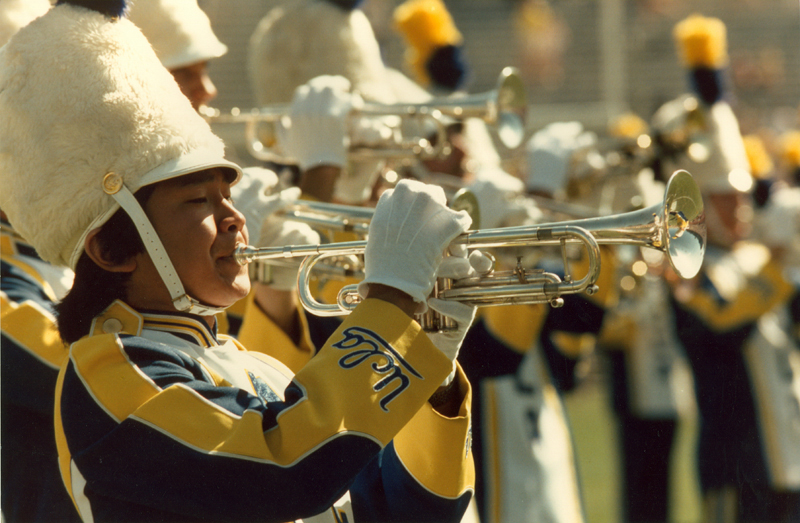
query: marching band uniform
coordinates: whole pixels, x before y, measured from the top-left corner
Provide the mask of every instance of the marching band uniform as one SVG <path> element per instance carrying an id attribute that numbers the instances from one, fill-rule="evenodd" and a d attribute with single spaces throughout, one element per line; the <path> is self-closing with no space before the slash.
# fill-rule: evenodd
<path id="1" fill-rule="evenodd" d="M 41 260 L 33 247 L 18 234 L 3 216 L 0 232 L 0 323 L 2 327 L 2 387 L 0 411 L 2 415 L 2 496 L 2 512 L 4 521 L 79 521 L 78 515 L 62 486 L 56 460 L 57 456 L 52 424 L 53 396 L 58 369 L 68 350 L 56 331 L 53 305 L 70 287 L 72 275 L 70 270 L 56 267 Z M 20 28 L 47 12 L 51 5 L 47 0 L 10 0 L 0 4 L 0 46 L 4 45 Z"/>
<path id="2" fill-rule="evenodd" d="M 69 365 L 64 369 L 60 394 L 59 438 L 69 437 L 69 453 L 60 457 L 76 502 L 81 503 L 79 485 L 88 480 L 84 501 L 90 503 L 97 520 L 155 519 L 177 514 L 199 519 L 281 520 L 320 513 L 343 496 L 343 477 L 355 477 L 347 498 L 341 499 L 322 521 L 367 520 L 409 521 L 423 516 L 446 519 L 449 511 L 467 502 L 461 490 L 469 480 L 452 460 L 467 459 L 467 418 L 454 422 L 415 406 L 431 394 L 430 387 L 416 387 L 416 376 L 436 376 L 436 369 L 413 321 L 398 329 L 397 312 L 380 304 L 369 312 L 352 314 L 327 346 L 295 375 L 275 361 L 244 350 L 234 339 L 218 337 L 190 316 L 136 312 L 119 301 L 94 321 L 95 332 L 73 347 Z M 359 384 L 370 382 L 370 359 L 397 349 L 397 355 L 386 360 L 395 379 L 401 384 L 396 390 L 370 392 Z M 213 478 L 179 488 L 185 473 L 200 478 L 213 469 Z M 404 414 L 395 421 L 371 421 L 383 410 Z M 178 460 L 185 465 L 171 473 L 158 465 L 163 460 Z M 110 352 L 120 356 L 97 367 L 96 355 Z M 124 326 L 118 333 L 103 332 L 108 324 Z M 106 462 L 111 457 L 126 465 L 122 471 Z M 321 392 L 327 400 L 322 408 L 313 405 Z M 109 425 L 102 412 L 111 412 L 118 421 Z M 315 431 L 307 431 L 308 421 L 314 418 Z M 143 456 L 139 447 L 147 441 L 148 453 Z M 134 501 L 150 500 L 147 508 Z M 392 339 L 390 347 L 376 346 Z M 342 415 L 347 421 L 342 431 Z"/>
<path id="3" fill-rule="evenodd" d="M 3 220 L 0 236 L 1 261 L 0 279 L 0 320 L 2 327 L 2 432 L 3 449 L 2 456 L 2 510 L 5 521 L 79 521 L 78 515 L 64 489 L 58 468 L 52 417 L 55 385 L 59 367 L 68 353 L 56 330 L 53 304 L 64 294 L 71 284 L 72 273 L 67 269 L 55 267 L 41 260 L 33 248 L 14 231 L 9 223 Z"/>
<path id="4" fill-rule="evenodd" d="M 480 520 L 484 522 L 579 522 L 585 519 L 571 435 L 560 393 L 575 385 L 574 373 L 578 356 L 568 350 L 585 342 L 585 334 L 599 331 L 602 309 L 579 297 L 569 297 L 563 309 L 552 309 L 546 305 L 518 305 L 483 308 L 468 334 L 459 359 L 474 389 L 472 413 L 474 421 L 472 433 L 476 467 L 476 498 Z M 446 173 L 436 172 L 440 164 L 448 166 L 445 161 L 424 163 L 417 171 L 428 170 L 432 180 L 462 177 L 461 183 L 476 196 L 480 213 L 480 229 L 536 223 L 543 219 L 542 213 L 522 196 L 526 183 L 504 171 L 483 122 L 466 119 L 460 141 L 452 144 L 454 151 L 463 146 L 463 165 Z M 439 80 L 434 68 L 438 58 L 453 53 L 457 57 L 461 39 L 441 1 L 409 0 L 395 10 L 395 22 L 408 44 L 407 60 L 421 85 L 435 85 L 434 92 L 452 92 L 453 86 Z M 460 60 L 454 60 L 454 66 L 443 71 L 460 70 Z"/>
<path id="5" fill-rule="evenodd" d="M 621 290 L 618 304 L 605 319 L 600 344 L 607 362 L 611 404 L 618 424 L 618 442 L 621 470 L 621 511 L 623 522 L 668 522 L 670 510 L 671 455 L 681 410 L 687 407 L 687 394 L 683 392 L 681 377 L 688 374 L 681 349 L 674 333 L 674 323 L 669 302 L 669 288 L 663 277 L 663 257 L 652 261 L 643 256 L 638 247 L 620 246 L 616 251 L 625 261 L 619 264 L 616 286 L 622 288 L 622 279 L 635 277 L 629 268 L 638 260 L 647 264 L 648 272 L 634 279 L 634 288 Z M 648 164 L 654 160 L 643 155 L 639 161 L 633 156 L 633 168 L 641 170 L 629 172 L 645 208 L 663 200 L 665 185 L 656 179 Z M 647 123 L 636 115 L 628 114 L 620 117 L 609 128 L 611 136 L 631 141 L 648 132 Z"/>
<path id="6" fill-rule="evenodd" d="M 742 195 L 735 187 L 736 180 L 750 174 L 746 151 L 733 110 L 723 98 L 725 92 L 722 76 L 727 57 L 724 23 L 695 14 L 675 26 L 675 36 L 697 95 L 697 108 L 692 123 L 711 140 L 710 156 L 702 162 L 685 155 L 676 157 L 673 162 L 693 173 L 705 198 L 709 238 L 704 264 L 697 278 L 674 287 L 671 300 L 678 337 L 690 363 L 700 420 L 697 460 L 706 521 L 789 521 L 796 513 L 798 477 L 781 475 L 779 470 L 791 469 L 800 457 L 800 434 L 794 429 L 784 430 L 798 423 L 797 392 L 792 389 L 791 349 L 770 339 L 767 324 L 774 312 L 786 306 L 795 293 L 779 260 L 772 256 L 768 248 L 753 241 L 743 241 L 743 225 L 727 217 L 733 215 Z M 783 430 L 767 419 L 764 404 L 783 412 Z M 669 110 L 666 106 L 653 117 L 662 119 Z M 782 467 L 775 469 L 775 451 Z M 764 388 L 764 376 L 773 385 Z"/>
<path id="7" fill-rule="evenodd" d="M 613 302 L 615 294 L 609 276 L 613 274 L 613 256 L 604 247 L 600 292 L 593 297 L 567 296 L 563 308 L 552 308 L 548 305 L 515 305 L 482 309 L 478 319 L 469 332 L 459 359 L 476 392 L 473 397 L 473 446 L 478 470 L 476 498 L 482 522 L 580 522 L 586 519 L 569 423 L 561 396 L 578 385 L 578 366 L 592 349 L 596 335 L 600 332 L 606 307 Z M 565 179 L 571 149 L 554 147 L 552 141 L 544 139 L 545 130 L 536 138 L 535 155 L 530 148 L 529 170 L 546 179 L 542 183 L 561 185 L 556 179 Z M 508 213 L 504 219 L 502 215 L 488 217 L 488 227 L 518 224 L 519 213 Z M 562 271 L 560 256 L 558 261 L 545 256 L 539 256 L 536 267 L 558 273 Z M 571 260 L 573 273 L 584 275 L 586 259 Z M 539 212 L 537 221 L 531 221 L 535 213 L 526 213 L 529 225 L 548 220 Z M 521 187 L 508 193 L 519 197 Z M 481 203 L 481 221 L 485 206 Z M 534 183 L 532 173 L 527 183 Z"/>
<path id="8" fill-rule="evenodd" d="M 211 172 L 215 183 L 236 183 L 242 170 L 222 157 L 223 146 L 180 92 L 138 29 L 124 17 L 125 4 L 104 4 L 102 12 L 63 2 L 19 33 L 0 52 L 0 108 L 7 117 L 0 126 L 0 178 L 5 187 L 0 202 L 12 221 L 49 262 L 72 267 L 91 256 L 92 234 L 120 208 L 129 215 L 159 273 L 146 282 L 162 283 L 176 310 L 139 310 L 117 298 L 85 326 L 89 333 L 73 343 L 59 375 L 55 399 L 56 442 L 63 481 L 84 521 L 156 520 L 379 521 L 459 520 L 470 499 L 474 472 L 469 447 L 469 384 L 454 362 L 465 331 L 475 313 L 469 306 L 448 312 L 460 322 L 455 338 L 429 337 L 398 305 L 368 297 L 313 359 L 295 374 L 273 357 L 245 350 L 237 341 L 215 332 L 214 322 L 203 320 L 220 309 L 190 298 L 158 234 L 133 194 L 139 188 L 198 172 Z M 381 200 L 372 224 L 400 242 L 366 250 L 367 277 L 361 287 L 374 284 L 393 286 L 423 305 L 445 246 L 469 225 L 468 215 L 446 209 L 442 192 L 415 182 L 403 183 Z M 62 92 L 81 99 L 65 109 L 93 115 L 85 120 L 74 113 L 55 122 L 55 98 L 41 79 L 59 73 L 48 66 L 50 58 L 66 63 Z M 408 251 L 408 232 L 388 218 L 393 206 L 416 208 L 415 218 L 429 220 L 422 235 L 415 226 L 417 270 L 399 253 Z M 236 236 L 243 235 L 244 217 L 226 200 L 212 204 L 240 223 Z M 27 154 L 42 141 L 49 143 L 43 158 Z M 43 182 L 60 189 L 32 199 Z M 382 260 L 385 248 L 397 265 Z M 61 221 L 49 220 L 48 212 L 57 212 Z M 439 413 L 446 405 L 451 417 Z M 443 307 L 429 299 L 426 306 Z"/>
<path id="9" fill-rule="evenodd" d="M 468 333 L 460 359 L 465 372 L 478 391 L 473 395 L 473 445 L 477 470 L 481 472 L 477 479 L 476 497 L 483 522 L 545 521 L 580 522 L 586 519 L 569 423 L 562 398 L 563 393 L 576 385 L 575 367 L 585 354 L 570 353 L 576 339 L 583 345 L 600 330 L 603 308 L 579 297 L 566 297 L 564 311 L 544 305 L 522 305 L 488 308 Z M 587 323 L 567 317 L 568 311 L 591 320 Z"/>
<path id="10" fill-rule="evenodd" d="M 432 95 L 398 71 L 385 68 L 377 56 L 377 43 L 364 28 L 357 32 L 363 14 L 358 11 L 348 12 L 324 2 L 306 1 L 279 8 L 267 15 L 251 38 L 250 65 L 254 88 L 260 103 L 287 102 L 297 84 L 321 74 L 342 74 L 367 99 L 387 103 L 398 101 L 416 103 L 429 101 Z M 465 137 L 470 147 L 467 153 L 482 164 L 470 188 L 475 188 L 481 211 L 481 227 L 509 225 L 508 219 L 529 218 L 528 208 L 520 210 L 507 196 L 520 193 L 524 184 L 500 170 L 498 157 L 484 128 L 465 121 Z M 551 500 L 540 513 L 552 510 L 563 513 L 580 506 L 570 444 L 563 430 L 566 426 L 563 409 L 557 396 L 548 392 L 546 396 L 548 408 L 539 410 L 555 413 L 554 431 L 549 431 L 546 439 L 560 449 L 567 448 L 568 470 L 560 473 L 561 461 L 550 469 L 551 478 L 529 477 L 524 480 L 548 485 L 535 496 L 526 495 L 526 511 L 550 494 Z M 395 19 L 401 30 L 414 32 L 412 40 L 418 44 L 430 41 L 423 32 L 427 29 L 436 42 L 454 50 L 458 41 L 448 37 L 458 34 L 440 2 L 411 2 L 397 7 Z M 512 376 L 523 357 L 500 343 L 486 331 L 483 320 L 479 319 L 468 332 L 464 355 L 470 360 L 479 360 L 483 350 L 475 351 L 472 346 L 485 347 L 491 354 L 489 369 L 493 375 Z M 569 508 L 557 508 L 563 496 L 558 492 L 566 483 L 552 480 L 557 475 L 568 478 L 574 494 Z M 302 45 L 291 38 L 300 26 L 320 37 L 301 43 L 308 48 L 303 53 L 295 47 Z M 436 20 L 421 24 L 403 24 L 403 20 L 426 18 L 415 10 L 430 6 Z M 476 420 L 472 428 L 476 460 L 479 464 L 483 446 L 478 440 L 483 430 Z M 484 361 L 467 374 L 474 387 L 482 381 Z M 283 74 L 277 80 L 275 70 L 284 63 L 289 64 L 297 79 Z M 442 85 L 435 73 L 429 75 L 429 85 L 437 84 L 440 90 L 452 91 L 455 85 Z M 514 501 L 514 489 L 498 490 L 505 502 Z M 477 481 L 490 485 L 486 470 L 481 466 Z M 501 466 L 511 468 L 517 457 L 507 454 Z M 455 69 L 461 71 L 458 78 L 465 79 L 463 64 L 455 63 Z M 518 509 L 514 516 L 522 518 L 532 514 Z M 336 199 L 353 202 L 352 198 L 342 198 L 342 191 L 338 189 Z M 503 316 L 513 315 L 510 307 L 502 307 Z M 525 314 L 532 309 L 540 312 L 542 307 L 526 308 L 520 312 Z M 472 415 L 477 421 L 476 403 L 472 402 Z M 303 148 L 291 147 L 291 139 L 286 141 L 291 151 Z M 484 489 L 478 486 L 477 495 L 484 496 Z M 509 353 L 509 358 L 500 355 L 500 350 Z M 329 37 L 335 27 L 336 38 Z M 460 360 L 466 368 L 471 362 Z M 439 57 L 455 55 L 444 52 Z M 435 47 L 424 46 L 429 51 Z"/>

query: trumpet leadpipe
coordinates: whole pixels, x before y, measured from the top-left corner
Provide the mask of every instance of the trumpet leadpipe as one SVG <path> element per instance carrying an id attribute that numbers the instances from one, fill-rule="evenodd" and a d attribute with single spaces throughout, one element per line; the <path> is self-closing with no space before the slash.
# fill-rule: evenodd
<path id="1" fill-rule="evenodd" d="M 302 222 L 316 228 L 344 232 L 352 232 L 365 237 L 368 232 L 369 223 L 374 213 L 374 208 L 337 204 L 325 202 L 303 201 L 298 201 L 279 212 L 284 218 Z"/>

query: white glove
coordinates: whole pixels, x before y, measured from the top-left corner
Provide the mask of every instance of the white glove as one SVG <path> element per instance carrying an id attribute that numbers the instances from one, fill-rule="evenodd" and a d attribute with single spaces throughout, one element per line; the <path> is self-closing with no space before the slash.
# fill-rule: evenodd
<path id="1" fill-rule="evenodd" d="M 374 186 L 385 164 L 385 160 L 367 159 L 354 162 L 350 161 L 336 182 L 334 198 L 346 204 L 356 205 L 361 204 L 369 200 Z M 390 147 L 394 143 L 393 118 L 386 117 L 384 118 L 359 118 L 353 123 L 352 136 L 352 143 L 383 149 Z"/>
<path id="2" fill-rule="evenodd" d="M 320 244 L 320 235 L 307 224 L 300 222 L 285 219 L 270 215 L 264 222 L 260 238 L 257 243 L 257 247 L 277 247 L 289 245 Z M 272 288 L 277 290 L 288 291 L 296 288 L 299 265 L 290 264 L 289 266 L 272 266 L 270 272 L 271 280 L 268 285 Z"/>
<path id="3" fill-rule="evenodd" d="M 554 122 L 534 134 L 527 144 L 528 176 L 526 184 L 529 191 L 537 190 L 551 194 L 555 194 L 564 189 L 568 179 L 572 154 L 579 148 L 586 147 L 595 142 L 596 138 L 593 133 L 585 132 L 580 122 Z"/>
<path id="4" fill-rule="evenodd" d="M 324 75 L 315 78 L 295 90 L 290 112 L 291 124 L 284 126 L 278 135 L 279 145 L 283 151 L 296 160 L 302 171 L 320 165 L 344 166 L 346 162 L 348 142 L 347 123 L 351 109 L 363 106 L 363 101 L 359 95 L 350 93 L 350 83 L 345 77 Z"/>
<path id="5" fill-rule="evenodd" d="M 357 205 L 362 204 L 370 199 L 373 188 L 385 164 L 380 160 L 365 160 L 356 162 L 350 162 L 347 167 L 340 175 L 336 182 L 334 189 L 334 199 L 350 205 Z"/>
<path id="6" fill-rule="evenodd" d="M 481 228 L 493 228 L 503 226 L 522 225 L 528 217 L 528 211 L 517 197 L 524 192 L 524 185 L 522 181 L 500 169 L 493 168 L 480 170 L 476 176 L 476 180 L 467 187 L 476 197 L 478 201 L 481 219 Z"/>
<path id="7" fill-rule="evenodd" d="M 433 344 L 453 362 L 453 369 L 441 386 L 448 386 L 455 376 L 456 369 L 455 362 L 464 339 L 468 330 L 475 318 L 477 307 L 453 301 L 448 301 L 435 298 L 428 298 L 427 302 L 429 307 L 435 311 L 454 320 L 457 324 L 457 329 L 452 331 L 432 333 L 428 335 Z M 493 263 L 481 251 L 475 250 L 466 258 L 466 249 L 458 246 L 449 250 L 457 252 L 443 259 L 436 277 L 456 279 L 474 276 L 488 271 Z"/>
<path id="8" fill-rule="evenodd" d="M 261 231 L 262 223 L 266 217 L 284 207 L 298 198 L 300 193 L 299 188 L 292 188 L 272 194 L 278 186 L 278 177 L 274 172 L 260 167 L 251 167 L 243 170 L 242 180 L 231 188 L 231 195 L 235 207 L 245 216 L 249 242 L 258 241 Z"/>
<path id="9" fill-rule="evenodd" d="M 472 220 L 465 211 L 454 211 L 446 207 L 446 198 L 442 188 L 406 179 L 399 182 L 395 188 L 385 191 L 381 196 L 370 224 L 369 233 L 365 254 L 365 278 L 358 286 L 359 295 L 363 298 L 367 297 L 369 283 L 380 283 L 400 290 L 411 296 L 419 305 L 421 313 L 427 310 L 427 298 L 433 287 L 436 274 L 443 257 L 443 252 L 454 238 L 469 229 Z"/>

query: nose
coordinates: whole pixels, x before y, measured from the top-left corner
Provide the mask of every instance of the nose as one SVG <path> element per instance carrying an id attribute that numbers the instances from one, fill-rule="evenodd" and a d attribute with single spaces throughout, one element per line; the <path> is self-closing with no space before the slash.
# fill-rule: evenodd
<path id="1" fill-rule="evenodd" d="M 223 212 L 219 227 L 221 231 L 237 233 L 245 230 L 246 217 L 233 205 L 231 201 L 226 199 L 223 205 Z"/>
<path id="2" fill-rule="evenodd" d="M 204 73 L 202 75 L 197 83 L 195 90 L 192 97 L 193 99 L 193 105 L 197 108 L 208 103 L 218 95 L 218 91 L 208 74 Z"/>

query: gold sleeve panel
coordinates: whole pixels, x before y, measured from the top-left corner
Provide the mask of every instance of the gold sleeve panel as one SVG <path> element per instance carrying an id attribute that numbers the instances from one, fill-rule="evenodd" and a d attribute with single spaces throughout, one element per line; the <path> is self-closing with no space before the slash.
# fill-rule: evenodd
<path id="1" fill-rule="evenodd" d="M 321 441 L 344 432 L 356 432 L 376 440 L 384 447 L 419 410 L 453 368 L 450 360 L 436 348 L 417 323 L 392 304 L 377 299 L 367 299 L 349 315 L 320 351 L 294 378 L 305 391 L 307 398 L 279 416 L 280 434 L 267 431 L 265 435 L 271 445 L 293 446 L 308 439 L 308 433 L 315 433 Z M 291 449 L 280 453 L 292 455 Z M 308 448 L 307 442 L 300 447 Z M 281 441 L 270 441 L 274 437 Z"/>
<path id="2" fill-rule="evenodd" d="M 636 319 L 633 314 L 625 313 L 616 313 L 614 310 L 606 312 L 600 334 L 599 333 L 598 343 L 605 348 L 613 350 L 631 350 L 638 332 L 638 327 Z"/>
<path id="3" fill-rule="evenodd" d="M 591 333 L 576 333 L 561 331 L 555 331 L 550 336 L 557 349 L 563 354 L 571 358 L 576 359 L 590 355 L 595 350 L 597 337 Z"/>
<path id="4" fill-rule="evenodd" d="M 51 301 L 57 301 L 56 295 L 51 286 L 40 273 L 40 272 L 30 265 L 19 258 L 14 256 L 16 249 L 11 238 L 3 234 L 0 238 L 2 245 L 2 261 L 17 268 L 32 278 L 41 285 L 42 291 Z"/>
<path id="5" fill-rule="evenodd" d="M 548 305 L 536 304 L 532 305 L 514 305 L 498 307 L 487 307 L 481 311 L 488 331 L 505 345 L 515 351 L 521 353 L 526 353 L 534 344 L 540 333 L 543 324 L 548 312 Z"/>
<path id="6" fill-rule="evenodd" d="M 305 312 L 302 307 L 298 306 L 298 313 L 302 331 L 299 345 L 296 345 L 286 333 L 266 315 L 256 303 L 254 297 L 255 293 L 251 292 L 248 296 L 243 320 L 238 337 L 239 342 L 250 351 L 266 354 L 280 361 L 296 373 L 313 357 L 315 350 L 310 337 L 310 332 Z"/>
<path id="7" fill-rule="evenodd" d="M 743 287 L 733 300 L 721 303 L 708 292 L 697 291 L 687 300 L 683 302 L 683 306 L 693 311 L 714 329 L 720 332 L 733 329 L 755 320 L 760 317 L 763 313 L 788 300 L 794 291 L 793 286 L 785 280 L 783 273 L 784 267 L 773 258 L 762 269 L 759 274 L 749 280 L 747 285 Z"/>
<path id="8" fill-rule="evenodd" d="M 34 302 L 28 301 L 18 304 L 9 301 L 4 294 L 0 294 L 0 311 L 3 333 L 16 343 L 19 347 L 29 352 L 49 366 L 54 369 L 58 369 L 68 354 L 68 349 L 61 339 L 53 316 Z"/>
<path id="9" fill-rule="evenodd" d="M 426 489 L 442 497 L 455 498 L 474 488 L 475 478 L 475 468 L 471 453 L 470 409 L 472 392 L 468 381 L 460 367 L 456 376 L 460 390 L 464 393 L 462 403 L 457 417 L 449 418 L 443 416 L 426 403 L 393 440 L 397 454 L 407 470 Z"/>

